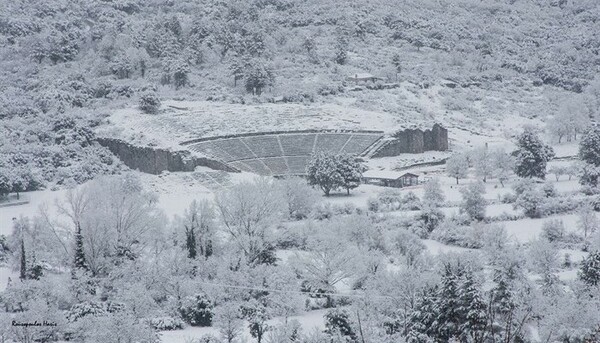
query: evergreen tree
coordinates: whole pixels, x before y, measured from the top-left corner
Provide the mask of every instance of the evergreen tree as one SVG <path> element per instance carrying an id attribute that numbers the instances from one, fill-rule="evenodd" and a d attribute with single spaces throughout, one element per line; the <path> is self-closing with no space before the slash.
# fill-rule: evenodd
<path id="1" fill-rule="evenodd" d="M 600 284 L 600 251 L 596 251 L 591 253 L 590 253 L 588 257 L 583 260 L 578 276 L 582 281 L 588 285 L 592 286 L 596 286 Z"/>
<path id="2" fill-rule="evenodd" d="M 334 59 L 334 61 L 338 64 L 343 65 L 347 63 L 348 55 L 348 41 L 345 37 L 339 36 L 335 46 Z"/>
<path id="3" fill-rule="evenodd" d="M 192 223 L 191 227 L 185 226 L 186 240 L 186 248 L 188 251 L 188 258 L 193 259 L 195 259 L 197 255 L 196 243 L 195 230 L 194 224 Z"/>
<path id="4" fill-rule="evenodd" d="M 584 135 L 580 143 L 579 150 L 579 157 L 585 163 L 581 171 L 580 179 L 580 183 L 584 185 L 595 187 L 597 187 L 600 176 L 600 127 L 596 126 L 589 129 Z"/>
<path id="5" fill-rule="evenodd" d="M 461 326 L 465 321 L 465 316 L 460 310 L 460 306 L 458 288 L 460 273 L 455 272 L 452 268 L 450 264 L 446 264 L 441 286 L 438 293 L 436 306 L 437 317 L 434 323 L 437 329 L 436 335 L 439 340 L 446 342 L 453 338 L 458 338 L 461 334 Z"/>
<path id="6" fill-rule="evenodd" d="M 485 337 L 487 325 L 487 308 L 486 304 L 483 300 L 480 290 L 478 289 L 473 277 L 472 273 L 468 272 L 465 276 L 458 293 L 460 301 L 460 305 L 459 312 L 466 318 L 461 327 L 462 334 L 461 341 L 465 341 L 477 343 L 483 342 Z"/>
<path id="7" fill-rule="evenodd" d="M 23 280 L 27 279 L 27 267 L 26 256 L 24 240 L 22 238 L 21 241 L 21 247 L 20 266 L 20 274 L 19 279 Z"/>
<path id="8" fill-rule="evenodd" d="M 437 287 L 424 289 L 422 293 L 418 297 L 414 308 L 407 320 L 407 342 L 419 343 L 431 341 L 438 331 L 436 319 L 438 316 L 436 303 L 438 299 L 434 296 L 438 294 L 438 288 Z"/>
<path id="9" fill-rule="evenodd" d="M 538 136 L 531 129 L 527 129 L 519 136 L 517 143 L 517 149 L 512 153 L 515 158 L 515 172 L 519 177 L 528 178 L 539 178 L 544 179 L 546 174 L 546 163 L 554 157 L 554 150 L 549 146 L 544 144 Z"/>
<path id="10" fill-rule="evenodd" d="M 395 53 L 392 58 L 392 64 L 394 67 L 396 77 L 396 81 L 398 81 L 398 74 L 401 72 L 402 68 L 402 61 L 400 55 L 397 53 Z"/>
<path id="11" fill-rule="evenodd" d="M 83 238 L 80 225 L 77 225 L 76 233 L 75 238 L 75 244 L 74 273 L 76 269 L 87 271 L 88 270 L 88 266 L 86 261 L 84 249 L 83 244 Z"/>
<path id="12" fill-rule="evenodd" d="M 325 325 L 326 329 L 325 332 L 331 335 L 338 333 L 345 337 L 349 337 L 350 341 L 355 341 L 357 336 L 351 326 L 348 314 L 345 310 L 337 309 L 330 309 L 325 315 Z"/>

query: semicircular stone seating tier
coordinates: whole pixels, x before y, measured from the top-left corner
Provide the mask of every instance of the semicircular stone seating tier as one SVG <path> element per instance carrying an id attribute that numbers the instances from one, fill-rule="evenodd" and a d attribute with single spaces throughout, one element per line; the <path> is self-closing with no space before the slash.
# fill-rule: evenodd
<path id="1" fill-rule="evenodd" d="M 341 133 L 323 132 L 287 132 L 285 133 L 246 135 L 202 140 L 183 144 L 187 145 L 189 149 L 225 163 L 239 170 L 267 176 L 292 175 L 304 175 L 308 163 L 312 155 L 320 150 L 331 153 L 346 153 L 358 155 L 362 155 L 383 138 L 383 133 L 373 132 L 345 132 Z"/>

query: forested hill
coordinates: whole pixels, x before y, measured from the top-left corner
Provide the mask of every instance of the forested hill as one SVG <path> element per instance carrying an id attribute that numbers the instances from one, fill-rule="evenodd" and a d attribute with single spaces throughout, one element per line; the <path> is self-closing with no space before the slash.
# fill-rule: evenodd
<path id="1" fill-rule="evenodd" d="M 46 1 L 16 0 L 3 2 L 0 20 L 0 116 L 4 132 L 3 138 L 4 165 L 18 166 L 35 160 L 39 168 L 50 165 L 43 173 L 53 174 L 62 169 L 63 177 L 84 179 L 97 172 L 109 172 L 110 155 L 94 144 L 91 129 L 110 108 L 137 99 L 142 92 L 156 91 L 160 97 L 225 101 L 242 103 L 268 101 L 277 96 L 289 102 L 316 101 L 343 91 L 342 83 L 348 75 L 367 72 L 391 81 L 406 81 L 424 88 L 445 79 L 486 89 L 499 89 L 511 84 L 510 93 L 518 97 L 520 86 L 555 87 L 561 92 L 587 92 L 600 66 L 600 3 L 595 0 L 431 0 L 415 1 L 357 0 L 343 1 L 311 0 L 201 1 L 117 0 L 50 0 Z M 42 175 L 45 180 L 57 175 Z"/>

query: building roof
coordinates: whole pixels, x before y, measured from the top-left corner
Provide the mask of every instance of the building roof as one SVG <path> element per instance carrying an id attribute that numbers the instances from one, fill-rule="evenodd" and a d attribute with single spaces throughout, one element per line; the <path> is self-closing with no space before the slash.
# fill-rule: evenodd
<path id="1" fill-rule="evenodd" d="M 376 79 L 381 79 L 369 73 L 355 73 L 348 76 L 348 79 L 353 80 L 357 80 Z"/>
<path id="2" fill-rule="evenodd" d="M 363 173 L 363 177 L 383 179 L 396 180 L 400 178 L 405 176 L 418 177 L 418 175 L 411 173 L 402 172 L 390 170 L 368 170 Z"/>

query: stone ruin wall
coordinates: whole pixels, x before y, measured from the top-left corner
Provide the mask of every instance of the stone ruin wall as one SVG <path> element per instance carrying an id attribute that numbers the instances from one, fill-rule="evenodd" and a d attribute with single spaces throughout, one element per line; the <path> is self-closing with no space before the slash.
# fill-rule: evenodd
<path id="1" fill-rule="evenodd" d="M 108 138 L 97 138 L 99 144 L 106 147 L 115 155 L 127 166 L 132 169 L 151 174 L 157 175 L 164 171 L 176 172 L 183 171 L 193 171 L 198 166 L 203 166 L 218 170 L 222 170 L 230 172 L 236 172 L 237 170 L 221 162 L 207 158 L 193 157 L 188 151 L 173 151 L 157 148 L 136 146 L 118 139 Z"/>
<path id="2" fill-rule="evenodd" d="M 448 131 L 439 124 L 436 124 L 430 129 L 423 130 L 419 129 L 405 129 L 394 134 L 393 139 L 386 142 L 371 157 L 384 157 L 397 156 L 403 153 L 422 153 L 426 151 L 443 151 L 448 150 Z"/>

